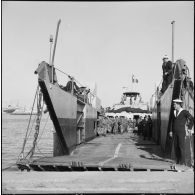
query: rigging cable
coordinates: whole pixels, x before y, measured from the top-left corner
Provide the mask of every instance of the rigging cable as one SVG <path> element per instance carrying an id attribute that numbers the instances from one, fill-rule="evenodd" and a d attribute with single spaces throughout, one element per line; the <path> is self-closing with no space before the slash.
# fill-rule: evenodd
<path id="1" fill-rule="evenodd" d="M 66 75 L 70 78 L 73 78 L 73 77 L 66 73 L 55 67 L 55 69 L 62 73 Z M 74 78 L 75 82 L 76 80 L 76 83 L 80 84 L 81 87 L 84 87 L 84 85 L 82 85 L 79 81 Z M 91 92 L 88 93 L 93 94 L 91 95 L 96 96 Z M 161 81 L 162 83 L 162 80 Z"/>
<path id="2" fill-rule="evenodd" d="M 36 98 L 37 93 L 38 93 L 39 86 L 38 84 L 34 99 L 33 104 L 31 111 L 31 112 L 28 124 L 26 134 L 25 135 L 23 144 L 21 152 L 18 157 L 18 160 L 23 159 L 24 155 L 24 148 L 26 144 L 27 138 L 27 136 L 29 129 L 31 119 L 34 106 Z"/>

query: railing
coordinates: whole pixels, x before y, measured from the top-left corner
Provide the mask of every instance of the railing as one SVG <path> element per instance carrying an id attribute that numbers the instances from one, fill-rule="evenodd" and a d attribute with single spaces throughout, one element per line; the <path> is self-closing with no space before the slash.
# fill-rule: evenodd
<path id="1" fill-rule="evenodd" d="M 66 88 L 67 87 L 59 84 L 60 83 L 65 83 L 67 84 L 70 80 L 71 82 L 71 91 L 66 91 L 69 92 L 72 94 L 78 96 L 76 97 L 86 103 L 91 104 L 92 104 L 93 99 L 95 98 L 95 94 L 94 94 L 89 90 L 91 89 L 87 89 L 87 87 L 83 85 L 77 80 L 74 77 L 55 67 L 55 70 L 59 72 L 58 73 L 62 73 L 64 75 L 62 76 L 59 74 L 58 75 L 58 83 L 61 88 L 65 90 Z M 74 85 L 76 84 L 77 87 L 76 88 L 79 87 L 79 88 L 80 89 L 75 91 L 75 87 Z M 66 77 L 63 76 L 66 75 Z"/>

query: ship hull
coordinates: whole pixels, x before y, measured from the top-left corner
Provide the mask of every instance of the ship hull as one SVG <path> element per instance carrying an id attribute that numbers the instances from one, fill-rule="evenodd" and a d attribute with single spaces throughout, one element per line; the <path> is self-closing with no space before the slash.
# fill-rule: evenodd
<path id="1" fill-rule="evenodd" d="M 71 153 L 76 147 L 78 145 L 89 140 L 93 139 L 96 135 L 97 110 L 92 105 L 87 103 L 80 99 L 76 96 L 66 91 L 59 87 L 58 83 L 52 84 L 50 76 L 51 69 L 49 65 L 44 62 L 41 65 L 39 75 L 39 85 L 43 94 L 43 98 L 49 112 L 51 120 L 53 121 L 55 131 L 54 138 L 54 148 L 53 152 L 54 156 L 70 155 Z"/>
<path id="2" fill-rule="evenodd" d="M 6 112 L 4 113 L 12 113 L 17 109 L 6 109 L 2 111 Z"/>
<path id="3" fill-rule="evenodd" d="M 153 137 L 155 141 L 160 144 L 163 151 L 166 156 L 175 159 L 174 155 L 173 139 L 169 136 L 169 132 L 172 131 L 173 115 L 174 108 L 173 105 L 173 100 L 178 98 L 182 98 L 183 100 L 183 108 L 187 110 L 193 115 L 194 109 L 194 103 L 193 90 L 188 88 L 184 87 L 181 76 L 179 68 L 180 67 L 179 65 L 180 61 L 178 61 L 176 65 L 174 78 L 172 82 L 168 87 L 164 94 L 162 95 L 160 99 L 157 100 L 154 106 L 152 114 L 153 124 Z M 185 152 L 187 164 L 189 166 L 193 165 L 194 161 L 194 134 L 190 135 L 186 134 L 185 145 Z M 182 90 L 185 95 L 182 95 Z"/>

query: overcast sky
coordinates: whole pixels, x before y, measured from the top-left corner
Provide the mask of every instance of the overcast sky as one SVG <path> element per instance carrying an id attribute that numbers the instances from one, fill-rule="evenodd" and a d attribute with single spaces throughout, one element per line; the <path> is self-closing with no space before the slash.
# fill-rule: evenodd
<path id="1" fill-rule="evenodd" d="M 32 104 L 37 84 L 37 75 L 34 75 L 34 71 L 38 66 L 41 61 L 49 61 L 49 40 L 50 34 L 55 35 L 57 21 L 61 19 L 55 58 L 55 66 L 67 73 L 75 77 L 80 83 L 92 85 L 97 82 L 97 94 L 101 100 L 103 107 L 110 106 L 120 101 L 123 88 L 130 86 L 132 73 L 139 79 L 139 87 L 143 100 L 148 101 L 153 93 L 156 85 L 158 85 L 162 77 L 162 58 L 166 53 L 171 59 L 171 50 L 172 28 L 171 21 L 175 19 L 175 60 L 182 57 L 186 62 L 190 70 L 191 76 L 194 82 L 194 1 L 188 1 L 126 2 L 60 2 L 35 2 L 31 1 L 27 2 L 9 2 L 2 1 L 2 99 L 3 105 L 12 104 L 31 106 Z M 64 83 L 59 83 L 65 85 L 65 80 Z"/>

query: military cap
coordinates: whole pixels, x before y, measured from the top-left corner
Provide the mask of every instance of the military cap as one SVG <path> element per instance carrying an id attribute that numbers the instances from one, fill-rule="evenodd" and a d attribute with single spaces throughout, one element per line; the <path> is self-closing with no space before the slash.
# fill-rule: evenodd
<path id="1" fill-rule="evenodd" d="M 164 55 L 162 59 L 168 59 L 170 58 L 166 55 Z"/>
<path id="2" fill-rule="evenodd" d="M 177 103 L 181 103 L 184 102 L 180 99 L 174 99 L 173 102 Z"/>

